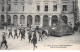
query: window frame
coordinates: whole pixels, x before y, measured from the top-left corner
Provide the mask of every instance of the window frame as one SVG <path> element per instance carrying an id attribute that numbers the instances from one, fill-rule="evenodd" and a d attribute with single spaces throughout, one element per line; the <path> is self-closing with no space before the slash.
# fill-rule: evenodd
<path id="1" fill-rule="evenodd" d="M 57 11 L 57 5 L 53 5 L 53 11 Z"/>
<path id="2" fill-rule="evenodd" d="M 63 11 L 67 11 L 67 5 L 63 5 Z"/>
<path id="3" fill-rule="evenodd" d="M 37 11 L 40 11 L 40 5 L 37 5 Z"/>
<path id="4" fill-rule="evenodd" d="M 48 11 L 48 5 L 45 5 L 45 7 L 44 11 Z"/>

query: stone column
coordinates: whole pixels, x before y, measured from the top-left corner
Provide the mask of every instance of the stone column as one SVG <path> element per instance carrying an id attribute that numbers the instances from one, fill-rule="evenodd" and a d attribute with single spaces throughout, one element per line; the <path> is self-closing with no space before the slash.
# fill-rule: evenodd
<path id="1" fill-rule="evenodd" d="M 32 18 L 32 25 L 34 28 L 35 24 L 35 15 L 33 15 Z"/>
<path id="2" fill-rule="evenodd" d="M 13 23 L 13 16 L 11 16 L 11 23 Z"/>
<path id="3" fill-rule="evenodd" d="M 25 15 L 25 22 L 27 28 L 27 15 Z"/>
<path id="4" fill-rule="evenodd" d="M 43 25 L 43 16 L 41 14 L 40 19 L 40 27 L 44 26 Z"/>
<path id="5" fill-rule="evenodd" d="M 51 20 L 52 16 L 49 16 L 49 26 L 51 26 Z"/>
<path id="6" fill-rule="evenodd" d="M 20 15 L 18 15 L 18 24 L 20 27 Z"/>
<path id="7" fill-rule="evenodd" d="M 7 14 L 5 14 L 4 17 L 4 22 L 7 22 Z"/>

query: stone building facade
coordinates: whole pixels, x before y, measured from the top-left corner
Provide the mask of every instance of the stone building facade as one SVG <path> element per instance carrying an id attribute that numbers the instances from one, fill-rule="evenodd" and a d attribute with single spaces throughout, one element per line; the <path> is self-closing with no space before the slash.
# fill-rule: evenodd
<path id="1" fill-rule="evenodd" d="M 74 4 L 75 6 L 75 1 L 78 1 L 76 0 L 0 0 L 0 21 L 7 22 L 9 26 L 12 22 L 14 25 L 14 26 L 18 26 L 16 25 L 21 26 L 27 27 L 31 25 L 33 27 L 39 26 L 40 27 L 52 26 L 53 24 L 58 22 L 60 18 L 63 18 L 61 19 L 65 22 L 64 23 L 68 24 L 71 23 L 73 28 L 74 24 L 74 13 L 73 12 L 75 7 Z M 62 17 L 60 17 L 61 15 Z"/>

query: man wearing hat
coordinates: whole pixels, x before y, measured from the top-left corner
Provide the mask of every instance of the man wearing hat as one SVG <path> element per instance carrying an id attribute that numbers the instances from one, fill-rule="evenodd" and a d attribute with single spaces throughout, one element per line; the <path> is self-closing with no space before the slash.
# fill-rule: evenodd
<path id="1" fill-rule="evenodd" d="M 1 47 L 0 48 L 1 48 L 4 43 L 6 47 L 7 50 L 8 47 L 6 39 L 6 35 L 5 34 L 7 33 L 3 32 L 2 37 Z"/>

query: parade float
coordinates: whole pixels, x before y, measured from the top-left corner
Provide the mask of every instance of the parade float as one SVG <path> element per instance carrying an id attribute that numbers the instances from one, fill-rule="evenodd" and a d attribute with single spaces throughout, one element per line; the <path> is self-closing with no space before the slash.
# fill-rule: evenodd
<path id="1" fill-rule="evenodd" d="M 54 23 L 48 30 L 48 35 L 51 36 L 51 35 L 54 36 L 60 37 L 65 35 L 69 35 L 73 34 L 73 30 L 72 27 L 71 27 L 67 24 L 66 24 L 61 20 L 60 20 L 56 23 L 58 24 Z"/>

